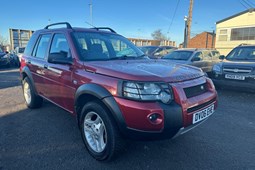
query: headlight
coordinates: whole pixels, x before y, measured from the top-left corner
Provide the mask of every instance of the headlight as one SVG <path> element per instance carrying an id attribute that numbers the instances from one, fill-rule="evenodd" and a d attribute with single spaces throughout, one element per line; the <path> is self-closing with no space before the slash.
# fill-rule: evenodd
<path id="1" fill-rule="evenodd" d="M 171 102 L 173 99 L 172 89 L 171 88 L 168 84 L 164 83 L 160 83 L 140 82 L 133 82 L 127 81 L 122 83 L 122 96 L 127 98 L 144 101 L 160 101 L 166 104 Z"/>
<path id="2" fill-rule="evenodd" d="M 215 72 L 220 73 L 221 73 L 221 67 L 218 65 L 214 65 L 212 70 Z"/>

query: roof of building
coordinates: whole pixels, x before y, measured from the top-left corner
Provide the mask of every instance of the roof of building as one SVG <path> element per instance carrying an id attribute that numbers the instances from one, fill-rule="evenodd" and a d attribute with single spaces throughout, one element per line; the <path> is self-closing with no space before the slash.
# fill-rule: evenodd
<path id="1" fill-rule="evenodd" d="M 251 8 L 246 10 L 231 16 L 216 22 L 216 24 L 218 24 L 233 18 L 239 16 L 248 12 L 252 12 L 255 11 L 255 8 Z"/>

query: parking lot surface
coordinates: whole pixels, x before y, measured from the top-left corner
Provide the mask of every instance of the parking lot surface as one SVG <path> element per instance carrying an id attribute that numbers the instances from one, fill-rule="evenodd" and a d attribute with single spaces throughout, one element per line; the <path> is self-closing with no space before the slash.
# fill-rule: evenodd
<path id="1" fill-rule="evenodd" d="M 89 155 L 84 146 L 74 117 L 65 111 L 54 105 L 48 102 L 44 102 L 43 107 L 39 109 L 32 110 L 27 108 L 24 101 L 20 84 L 18 69 L 10 69 L 6 70 L 0 70 L 0 170 L 11 169 L 97 169 L 207 169 L 255 169 L 255 94 L 223 90 L 218 91 L 219 97 L 219 106 L 217 111 L 204 123 L 190 132 L 171 140 L 155 141 L 146 142 L 138 141 L 129 141 L 125 150 L 119 156 L 116 160 L 108 163 L 104 163 L 96 161 Z"/>

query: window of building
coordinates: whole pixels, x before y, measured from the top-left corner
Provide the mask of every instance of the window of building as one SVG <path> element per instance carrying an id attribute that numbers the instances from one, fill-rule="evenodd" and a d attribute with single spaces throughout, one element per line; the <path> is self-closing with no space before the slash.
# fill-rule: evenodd
<path id="1" fill-rule="evenodd" d="M 249 27 L 247 28 L 236 28 L 231 30 L 231 41 L 240 40 L 255 40 L 255 27 Z"/>
<path id="2" fill-rule="evenodd" d="M 228 36 L 227 33 L 227 29 L 223 29 L 219 31 L 219 39 L 217 40 L 222 41 L 227 41 Z"/>
<path id="3" fill-rule="evenodd" d="M 227 29 L 222 29 L 224 30 L 220 30 L 220 34 L 227 34 Z"/>

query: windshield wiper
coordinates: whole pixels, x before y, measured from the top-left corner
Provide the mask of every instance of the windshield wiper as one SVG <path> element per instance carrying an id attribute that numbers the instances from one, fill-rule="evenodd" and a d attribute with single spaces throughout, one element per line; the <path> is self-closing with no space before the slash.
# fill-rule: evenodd
<path id="1" fill-rule="evenodd" d="M 122 60 L 131 59 L 135 59 L 139 57 L 144 57 L 145 56 L 138 56 L 138 57 L 132 56 L 123 55 L 119 57 L 112 57 L 108 59 L 111 60 Z"/>

